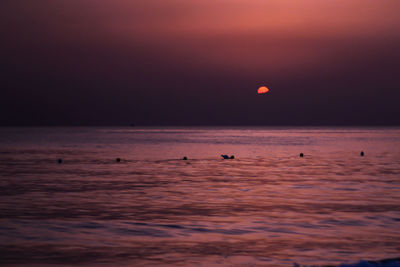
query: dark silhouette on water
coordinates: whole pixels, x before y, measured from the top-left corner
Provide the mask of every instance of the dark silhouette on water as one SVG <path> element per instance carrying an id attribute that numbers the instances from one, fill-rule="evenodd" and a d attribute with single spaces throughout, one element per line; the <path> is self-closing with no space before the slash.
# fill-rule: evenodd
<path id="1" fill-rule="evenodd" d="M 303 157 L 304 157 L 304 154 L 303 153 L 299 153 L 301 154 L 298 156 Z"/>
<path id="2" fill-rule="evenodd" d="M 185 155 L 182 159 L 183 160 L 187 160 L 188 159 Z"/>
<path id="3" fill-rule="evenodd" d="M 120 162 L 122 160 L 120 158 L 116 158 L 116 162 Z"/>
<path id="4" fill-rule="evenodd" d="M 223 154 L 220 156 L 224 159 L 234 159 L 235 158 L 234 155 L 232 155 L 229 157 L 228 155 L 224 154 Z"/>
<path id="5" fill-rule="evenodd" d="M 364 151 L 361 151 L 360 154 L 360 156 L 364 156 Z"/>
<path id="6" fill-rule="evenodd" d="M 60 164 L 62 163 L 62 159 L 60 157 L 57 162 Z"/>
<path id="7" fill-rule="evenodd" d="M 234 159 L 235 158 L 233 154 L 232 156 L 231 154 L 230 159 Z"/>

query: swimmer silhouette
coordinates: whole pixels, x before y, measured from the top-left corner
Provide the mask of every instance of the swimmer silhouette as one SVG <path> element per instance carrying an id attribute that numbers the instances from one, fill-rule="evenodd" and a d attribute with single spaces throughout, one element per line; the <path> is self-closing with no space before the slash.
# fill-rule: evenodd
<path id="1" fill-rule="evenodd" d="M 181 159 L 183 160 L 187 160 L 187 157 L 185 156 Z"/>
<path id="2" fill-rule="evenodd" d="M 304 154 L 303 153 L 299 153 L 301 154 L 298 156 L 303 157 L 304 157 Z"/>
<path id="3" fill-rule="evenodd" d="M 224 159 L 229 159 L 229 156 L 227 155 L 222 155 L 220 156 Z"/>
<path id="4" fill-rule="evenodd" d="M 364 151 L 361 151 L 360 154 L 360 156 L 364 156 Z"/>
<path id="5" fill-rule="evenodd" d="M 231 154 L 230 159 L 234 159 L 235 158 L 233 154 L 232 156 Z"/>
<path id="6" fill-rule="evenodd" d="M 120 158 L 116 158 L 116 162 L 120 162 L 122 160 Z"/>
<path id="7" fill-rule="evenodd" d="M 62 159 L 60 157 L 58 160 L 59 165 L 60 164 L 62 163 Z"/>

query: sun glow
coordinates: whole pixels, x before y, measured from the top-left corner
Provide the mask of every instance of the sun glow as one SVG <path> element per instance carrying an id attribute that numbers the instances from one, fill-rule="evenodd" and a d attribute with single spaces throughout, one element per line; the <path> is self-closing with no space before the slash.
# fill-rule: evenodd
<path id="1" fill-rule="evenodd" d="M 270 90 L 265 86 L 261 86 L 262 87 L 259 87 L 257 92 L 259 93 L 257 94 L 264 94 L 268 92 Z"/>

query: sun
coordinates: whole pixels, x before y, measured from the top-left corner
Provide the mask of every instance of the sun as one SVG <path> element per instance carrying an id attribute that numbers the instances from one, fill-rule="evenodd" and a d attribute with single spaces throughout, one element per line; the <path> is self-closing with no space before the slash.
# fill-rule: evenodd
<path id="1" fill-rule="evenodd" d="M 260 88 L 259 86 L 257 93 L 260 94 L 264 94 L 268 92 L 270 90 L 265 86 L 261 86 Z"/>

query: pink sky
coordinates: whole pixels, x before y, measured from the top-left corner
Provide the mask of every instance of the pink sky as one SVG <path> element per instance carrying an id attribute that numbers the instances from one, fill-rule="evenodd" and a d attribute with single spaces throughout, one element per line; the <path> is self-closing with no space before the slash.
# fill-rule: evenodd
<path id="1" fill-rule="evenodd" d="M 243 115 L 257 105 L 272 112 L 284 106 L 287 110 L 304 105 L 309 107 L 311 116 L 319 113 L 313 111 L 329 108 L 325 117 L 321 115 L 321 122 L 329 115 L 339 123 L 356 103 L 373 107 L 365 115 L 356 113 L 363 107 L 355 108 L 354 122 L 362 117 L 365 124 L 374 116 L 377 123 L 390 116 L 390 121 L 397 121 L 398 108 L 393 101 L 398 96 L 399 80 L 394 70 L 400 68 L 400 30 L 400 1 L 377 1 L 343 0 L 328 1 L 314 0 L 299 1 L 279 0 L 272 1 L 260 0 L 134 0 L 17 0 L 2 2 L 0 14 L 0 33 L 3 41 L 0 46 L 10 81 L 6 81 L 4 87 L 9 88 L 10 103 L 20 96 L 30 94 L 32 86 L 44 91 L 31 96 L 48 105 L 59 100 L 48 101 L 48 92 L 62 84 L 70 84 L 65 90 L 70 100 L 65 107 L 66 111 L 71 103 L 82 101 L 82 111 L 87 103 L 75 95 L 87 91 L 87 102 L 94 93 L 101 98 L 100 102 L 112 109 L 115 104 L 131 99 L 137 99 L 136 105 L 128 104 L 123 114 L 138 113 L 140 118 L 147 112 L 155 117 L 159 114 L 157 110 L 168 96 L 173 102 L 185 93 L 183 104 L 168 117 L 175 117 L 185 106 L 196 107 L 195 113 L 202 117 L 204 106 L 212 107 L 216 110 L 225 105 L 228 109 L 233 103 L 244 108 L 238 111 L 247 121 L 248 116 Z M 279 93 L 269 104 L 255 103 L 248 91 L 254 93 L 261 84 L 271 88 L 271 95 Z M 108 103 L 112 92 L 119 87 L 121 98 Z M 99 111 L 92 111 L 87 117 L 94 117 L 104 109 L 99 104 Z M 54 85 L 46 85 L 49 76 L 55 78 Z M 22 85 L 16 85 L 15 81 L 27 81 Z M 233 99 L 224 99 L 228 91 Z M 38 86 L 33 86 L 30 79 L 34 79 Z M 343 113 L 337 112 L 337 107 L 342 107 Z M 165 109 L 175 109 L 166 104 Z M 238 116 L 232 115 L 232 122 Z M 289 94 L 294 100 L 288 101 Z"/>

